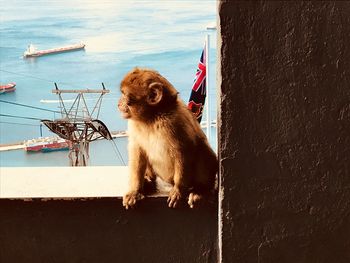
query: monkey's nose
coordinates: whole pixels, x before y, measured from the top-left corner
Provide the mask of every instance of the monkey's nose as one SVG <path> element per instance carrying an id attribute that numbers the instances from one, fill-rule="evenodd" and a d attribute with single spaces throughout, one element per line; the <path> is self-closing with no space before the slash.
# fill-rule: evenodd
<path id="1" fill-rule="evenodd" d="M 118 110 L 123 111 L 124 109 L 124 105 L 122 101 L 118 101 L 117 108 Z"/>

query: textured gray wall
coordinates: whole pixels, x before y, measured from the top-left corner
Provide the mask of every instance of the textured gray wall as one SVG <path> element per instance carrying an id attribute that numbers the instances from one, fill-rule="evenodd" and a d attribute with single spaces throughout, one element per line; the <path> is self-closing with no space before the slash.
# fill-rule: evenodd
<path id="1" fill-rule="evenodd" d="M 222 257 L 224 263 L 239 262 L 294 262 L 350 262 L 350 66 L 350 2 L 252 1 L 221 1 L 219 7 L 222 41 L 220 53 L 222 82 L 221 91 L 221 120 L 219 124 L 219 135 L 222 183 Z"/>

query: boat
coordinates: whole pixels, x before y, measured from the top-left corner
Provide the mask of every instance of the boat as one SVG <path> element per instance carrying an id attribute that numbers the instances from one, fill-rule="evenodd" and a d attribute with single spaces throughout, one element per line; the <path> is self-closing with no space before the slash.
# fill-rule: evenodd
<path id="1" fill-rule="evenodd" d="M 43 153 L 56 151 L 60 151 L 69 150 L 71 143 L 70 141 L 57 137 L 43 137 L 45 138 L 32 139 L 24 142 L 25 147 L 23 148 L 28 152 L 43 152 Z"/>
<path id="2" fill-rule="evenodd" d="M 5 93 L 11 92 L 15 91 L 16 87 L 15 89 L 16 83 L 12 82 L 13 83 L 9 83 L 5 85 L 0 85 L 0 94 Z"/>
<path id="3" fill-rule="evenodd" d="M 67 52 L 71 51 L 80 50 L 85 48 L 85 44 L 81 43 L 79 44 L 71 45 L 62 47 L 49 49 L 43 50 L 35 50 L 37 49 L 33 46 L 35 45 L 30 44 L 27 49 L 24 53 L 23 55 L 25 58 L 30 57 L 37 57 L 51 54 Z"/>

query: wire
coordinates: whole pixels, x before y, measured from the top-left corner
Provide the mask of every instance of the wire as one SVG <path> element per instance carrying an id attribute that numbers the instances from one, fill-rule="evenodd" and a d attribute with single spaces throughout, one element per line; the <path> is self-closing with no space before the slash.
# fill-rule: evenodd
<path id="1" fill-rule="evenodd" d="M 6 122 L 0 121 L 0 123 L 7 124 L 21 125 L 26 126 L 34 126 L 39 127 L 42 125 L 28 124 L 21 123 L 11 122 Z"/>
<path id="2" fill-rule="evenodd" d="M 71 83 L 67 82 L 63 82 L 51 80 L 43 78 L 33 76 L 33 75 L 26 74 L 13 72 L 6 70 L 0 69 L 0 71 L 16 75 L 24 77 L 32 78 L 35 79 L 47 82 L 61 84 L 65 85 L 69 85 L 72 88 L 76 87 L 76 89 L 78 89 L 81 87 L 77 87 L 76 84 Z"/>
<path id="3" fill-rule="evenodd" d="M 76 84 L 71 83 L 67 82 L 63 82 L 51 80 L 43 78 L 33 76 L 33 75 L 26 74 L 13 72 L 6 70 L 0 69 L 0 71 L 16 75 L 24 77 L 32 78 L 35 79 L 47 82 L 61 84 L 65 85 L 69 85 L 72 89 L 73 88 L 79 89 L 81 87 L 77 87 Z"/>
<path id="4" fill-rule="evenodd" d="M 69 85 L 73 85 L 71 83 L 61 82 L 59 82 L 43 78 L 36 77 L 34 76 L 21 73 L 18 73 L 5 70 L 1 69 L 0 70 L 0 71 L 16 75 L 27 77 L 39 80 L 48 82 L 52 83 L 56 82 L 57 83 Z"/>
<path id="5" fill-rule="evenodd" d="M 1 100 L 0 101 L 0 102 L 7 103 L 7 104 L 11 104 L 19 106 L 31 108 L 45 111 L 57 113 L 62 113 L 59 111 L 51 110 L 38 107 L 28 105 L 24 104 L 23 104 L 12 102 Z"/>
<path id="6" fill-rule="evenodd" d="M 123 165 L 126 166 L 126 164 L 122 156 L 116 143 L 113 139 L 111 141 L 113 146 L 115 147 L 112 147 L 114 150 L 116 154 L 119 158 Z"/>
<path id="7" fill-rule="evenodd" d="M 41 121 L 42 119 L 30 117 L 21 116 L 13 115 L 4 114 L 0 114 L 0 116 L 7 117 L 15 118 L 28 119 L 33 120 L 37 120 Z"/>
<path id="8" fill-rule="evenodd" d="M 62 114 L 62 112 L 53 110 L 51 110 L 43 108 L 32 106 L 24 104 L 17 103 L 13 102 L 3 101 L 5 100 L 0 100 L 0 102 L 11 104 L 15 105 L 20 106 L 36 109 L 50 112 Z M 68 115 L 68 116 L 72 116 L 73 114 L 71 113 L 69 114 Z M 82 119 L 82 116 L 78 115 L 77 116 L 77 117 L 81 117 Z"/>

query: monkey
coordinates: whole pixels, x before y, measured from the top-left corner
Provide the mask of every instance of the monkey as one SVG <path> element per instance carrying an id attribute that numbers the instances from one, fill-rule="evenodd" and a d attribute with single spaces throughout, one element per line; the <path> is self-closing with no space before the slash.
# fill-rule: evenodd
<path id="1" fill-rule="evenodd" d="M 158 177 L 172 186 L 168 196 L 167 203 L 170 208 L 177 208 L 185 199 L 191 208 L 196 207 L 205 199 L 204 197 L 215 191 L 215 184 L 218 167 L 218 160 L 198 122 L 193 114 L 179 97 L 178 92 L 168 80 L 155 70 L 136 67 L 125 75 L 120 84 L 121 97 L 118 102 L 118 107 L 123 118 L 127 119 L 128 125 L 129 183 L 129 191 L 123 196 L 123 205 L 126 209 L 133 208 L 138 201 L 144 198 L 144 191 L 145 183 L 153 181 Z"/>

